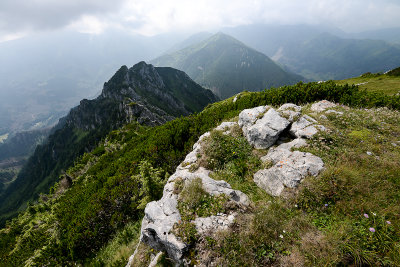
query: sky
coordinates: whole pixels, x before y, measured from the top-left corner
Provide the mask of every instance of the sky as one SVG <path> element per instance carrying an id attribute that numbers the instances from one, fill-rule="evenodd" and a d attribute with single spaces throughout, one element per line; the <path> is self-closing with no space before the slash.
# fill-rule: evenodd
<path id="1" fill-rule="evenodd" d="M 15 39 L 27 35 L 51 31 L 68 30 L 97 34 L 112 29 L 124 30 L 149 36 L 164 33 L 176 31 L 193 31 L 214 30 L 219 28 L 247 24 L 306 24 L 334 26 L 348 32 L 358 32 L 383 28 L 400 27 L 400 0 L 235 0 L 119 0 L 0 0 L 0 41 Z"/>

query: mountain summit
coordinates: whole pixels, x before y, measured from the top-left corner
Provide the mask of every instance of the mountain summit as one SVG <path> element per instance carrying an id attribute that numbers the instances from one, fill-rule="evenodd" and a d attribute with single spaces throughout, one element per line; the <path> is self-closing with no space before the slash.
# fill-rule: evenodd
<path id="1" fill-rule="evenodd" d="M 78 106 L 72 109 L 66 117 L 62 118 L 45 144 L 38 146 L 14 182 L 0 195 L 0 224 L 14 215 L 16 211 L 25 205 L 27 201 L 35 200 L 40 193 L 47 193 L 49 189 L 59 178 L 60 173 L 71 165 L 76 157 L 96 147 L 97 143 L 111 131 L 119 128 L 125 124 L 135 122 L 144 125 L 154 126 L 162 124 L 177 117 L 200 111 L 208 104 L 217 100 L 216 96 L 210 91 L 203 88 L 192 80 L 184 72 L 171 68 L 157 68 L 144 62 L 140 62 L 129 69 L 125 66 L 121 67 L 109 81 L 105 83 L 101 95 L 93 100 L 83 99 Z"/>
<path id="2" fill-rule="evenodd" d="M 184 49 L 160 57 L 153 60 L 152 63 L 157 66 L 170 66 L 185 71 L 193 80 L 210 89 L 216 94 L 222 98 L 226 98 L 231 96 L 244 90 L 257 91 L 274 86 L 279 86 L 294 83 L 303 79 L 300 76 L 288 73 L 275 63 L 267 56 L 249 47 L 232 37 L 220 32 L 201 42 L 190 46 Z"/>

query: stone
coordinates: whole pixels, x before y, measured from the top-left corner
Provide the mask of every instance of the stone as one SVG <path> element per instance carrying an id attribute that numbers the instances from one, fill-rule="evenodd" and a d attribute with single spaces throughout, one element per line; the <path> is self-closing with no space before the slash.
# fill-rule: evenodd
<path id="1" fill-rule="evenodd" d="M 239 124 L 235 122 L 222 122 L 220 125 L 215 128 L 215 130 L 219 131 L 223 131 L 224 134 L 229 134 L 232 127 L 234 127 L 234 126 Z"/>
<path id="2" fill-rule="evenodd" d="M 291 103 L 286 103 L 279 108 L 278 111 L 282 116 L 286 118 L 291 122 L 295 121 L 297 118 L 301 116 L 300 110 L 301 112 L 302 108 L 302 107 L 296 105 Z"/>
<path id="3" fill-rule="evenodd" d="M 241 113 L 240 111 L 238 123 L 241 128 L 242 128 L 244 132 L 246 131 L 248 127 L 252 126 L 256 121 L 260 115 L 264 113 L 270 107 L 268 106 L 261 106 L 250 109 L 244 109 Z"/>
<path id="4" fill-rule="evenodd" d="M 147 204 L 145 210 L 145 215 L 142 222 L 141 235 L 141 241 L 147 244 L 158 251 L 165 251 L 178 264 L 182 263 L 182 256 L 188 250 L 188 245 L 183 242 L 172 233 L 173 226 L 181 220 L 181 216 L 177 207 L 178 199 L 178 195 L 174 193 L 175 182 L 179 177 L 185 184 L 196 178 L 201 178 L 204 190 L 212 195 L 225 194 L 239 206 L 248 206 L 250 202 L 249 198 L 245 194 L 240 191 L 232 189 L 230 185 L 224 181 L 217 181 L 209 177 L 210 171 L 201 167 L 193 173 L 186 169 L 178 168 L 174 174 L 168 179 L 167 183 L 164 187 L 162 198 L 158 201 L 154 201 Z M 220 224 L 225 227 L 224 225 L 229 225 L 229 223 L 222 220 Z M 203 223 L 207 223 L 207 220 L 199 220 Z M 211 219 L 211 226 L 214 222 L 214 219 Z M 207 225 L 203 227 L 209 229 Z M 216 219 L 222 219 L 218 217 Z"/>
<path id="5" fill-rule="evenodd" d="M 279 134 L 285 130 L 289 126 L 290 122 L 286 119 L 280 116 L 280 114 L 271 107 L 264 115 L 261 119 L 258 119 L 254 125 L 250 126 L 244 134 L 248 142 L 254 147 L 258 149 L 265 149 L 273 145 L 279 138 Z"/>
<path id="6" fill-rule="evenodd" d="M 307 145 L 307 143 L 305 139 L 301 138 L 296 138 L 289 142 L 285 142 L 280 144 L 279 145 L 277 148 L 285 149 L 290 150 L 293 148 L 299 148 Z"/>
<path id="7" fill-rule="evenodd" d="M 274 176 L 274 171 L 270 169 L 265 169 L 257 171 L 254 175 L 253 179 L 257 186 L 263 189 L 269 194 L 273 196 L 279 196 L 284 189 L 284 185 L 279 176 L 275 175 Z"/>
<path id="8" fill-rule="evenodd" d="M 278 110 L 279 111 L 290 110 L 294 111 L 299 112 L 302 110 L 302 107 L 291 103 L 285 103 L 287 104 L 283 104 Z"/>
<path id="9" fill-rule="evenodd" d="M 307 115 L 302 115 L 296 122 L 292 123 L 292 124 L 289 130 L 290 134 L 297 137 L 298 138 L 305 138 L 309 139 L 319 131 L 323 131 L 327 130 L 321 125 L 316 125 L 317 121 L 311 117 Z"/>
<path id="10" fill-rule="evenodd" d="M 206 233 L 219 231 L 228 229 L 229 226 L 232 225 L 235 219 L 236 214 L 229 214 L 231 215 L 223 214 L 217 214 L 219 215 L 215 215 L 208 217 L 204 218 L 200 217 L 195 219 L 193 222 L 195 225 L 196 229 L 199 234 L 204 234 Z"/>
<path id="11" fill-rule="evenodd" d="M 193 146 L 193 150 L 189 153 L 188 153 L 183 162 L 179 165 L 177 169 L 189 169 L 192 165 L 196 163 L 198 159 L 198 156 L 196 156 L 200 153 L 201 149 L 201 143 L 204 139 L 205 138 L 210 136 L 210 132 L 207 132 L 205 133 L 199 137 L 199 139 Z"/>
<path id="12" fill-rule="evenodd" d="M 290 151 L 287 149 L 280 147 L 275 148 L 271 148 L 266 156 L 262 157 L 261 160 L 266 161 L 270 161 L 275 165 L 268 169 L 260 170 L 253 175 L 254 182 L 268 193 L 274 196 L 279 196 L 285 187 L 294 188 L 308 175 L 317 176 L 324 166 L 322 159 L 312 154 L 298 151 Z"/>
<path id="13" fill-rule="evenodd" d="M 317 102 L 313 104 L 312 103 L 311 110 L 317 112 L 322 112 L 329 108 L 337 107 L 336 106 L 336 104 L 326 100 L 322 100 L 322 101 Z"/>

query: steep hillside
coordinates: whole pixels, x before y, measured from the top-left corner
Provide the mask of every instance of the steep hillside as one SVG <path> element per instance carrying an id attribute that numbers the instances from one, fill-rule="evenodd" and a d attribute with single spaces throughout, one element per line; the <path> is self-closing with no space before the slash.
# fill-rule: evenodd
<path id="1" fill-rule="evenodd" d="M 169 68 L 156 68 L 141 61 L 129 69 L 125 66 L 121 67 L 113 77 L 106 83 L 100 96 L 94 100 L 82 100 L 79 106 L 73 108 L 67 116 L 61 119 L 59 124 L 55 127 L 47 142 L 37 148 L 19 174 L 17 178 L 0 197 L 0 203 L 1 225 L 7 219 L 15 215 L 17 210 L 26 208 L 26 202 L 36 199 L 40 193 L 45 193 L 58 179 L 59 174 L 73 163 L 75 158 L 87 151 L 92 150 L 103 137 L 112 130 L 118 128 L 127 123 L 136 121 L 141 124 L 151 126 L 158 125 L 177 117 L 199 111 L 208 104 L 216 101 L 216 97 L 208 90 L 204 89 L 193 81 L 183 72 Z"/>
<path id="2" fill-rule="evenodd" d="M 224 99 L 244 90 L 253 91 L 259 91 L 274 86 L 278 86 L 292 84 L 302 79 L 300 76 L 288 73 L 263 54 L 252 49 L 235 39 L 222 33 L 219 33 L 206 40 L 173 53 L 165 55 L 151 61 L 155 66 L 168 66 L 183 70 L 194 80 L 198 83 L 210 89 L 216 94 Z"/>
<path id="3" fill-rule="evenodd" d="M 302 76 L 308 79 L 316 80 L 343 79 L 360 75 L 366 72 L 384 72 L 390 69 L 397 67 L 400 59 L 400 49 L 398 45 L 379 40 L 361 39 L 357 39 L 338 30 L 304 25 L 291 25 L 283 26 L 261 25 L 247 25 L 233 28 L 224 29 L 224 31 L 241 41 L 247 44 L 270 57 L 275 61 L 287 66 L 289 70 Z M 369 38 L 366 34 L 364 38 Z"/>
<path id="4" fill-rule="evenodd" d="M 224 179 L 235 189 L 247 194 L 253 204 L 234 222 L 233 231 L 221 233 L 220 237 L 197 239 L 197 234 L 189 224 L 181 229 L 182 236 L 191 247 L 203 246 L 201 250 L 191 250 L 188 260 L 218 259 L 221 265 L 233 266 L 277 264 L 302 259 L 304 264 L 319 266 L 335 261 L 338 265 L 386 262 L 390 265 L 398 263 L 395 249 L 399 241 L 398 201 L 397 190 L 385 190 L 400 186 L 396 176 L 399 156 L 395 146 L 399 131 L 399 113 L 386 108 L 365 110 L 364 108 L 385 107 L 400 110 L 400 98 L 361 91 L 355 86 L 339 86 L 332 82 L 300 84 L 253 93 L 247 92 L 211 105 L 198 114 L 176 119 L 160 126 L 148 128 L 134 122 L 110 133 L 95 149 L 76 160 L 74 166 L 68 169 L 51 191 L 0 230 L 0 261 L 6 265 L 65 265 L 84 264 L 98 266 L 120 266 L 126 264 L 129 256 L 137 249 L 137 266 L 146 266 L 155 251 L 143 245 L 137 246 L 143 214 L 146 204 L 161 197 L 167 180 L 185 158 L 201 135 L 217 126 L 224 120 L 234 120 L 245 109 L 268 105 L 276 108 L 287 102 L 302 104 L 324 99 L 347 105 L 365 107 L 360 110 L 341 106 L 333 107 L 334 111 L 314 114 L 309 105 L 302 106 L 301 112 L 318 120 L 328 131 L 309 140 L 307 151 L 323 159 L 326 169 L 317 179 L 306 179 L 297 198 L 275 198 L 258 189 L 250 177 L 258 170 L 271 167 L 270 163 L 258 160 L 268 152 L 251 148 L 240 131 L 233 130 L 232 135 L 212 134 L 205 159 L 192 153 L 188 159 L 206 164 L 215 172 L 213 179 Z M 233 211 L 236 206 L 225 206 L 223 197 L 216 199 L 204 193 L 198 185 L 187 191 L 182 185 L 172 188 L 174 192 L 189 191 L 181 203 L 182 207 L 187 207 L 187 218 L 193 218 L 192 210 L 205 214 L 213 213 L 225 208 Z M 190 192 L 199 197 L 192 202 Z M 167 264 L 168 258 L 164 256 L 161 264 Z M 374 227 L 377 236 L 367 229 Z M 362 213 L 369 214 L 371 220 L 367 220 Z M 375 131 L 381 137 L 375 140 Z M 180 165 L 185 169 L 190 163 Z M 212 253 L 201 255 L 201 251 Z"/>
<path id="5" fill-rule="evenodd" d="M 38 130 L 28 131 L 18 133 L 13 136 L 8 136 L 4 143 L 0 143 L 0 196 L 2 195 L 3 191 L 16 177 L 19 171 L 26 162 L 27 158 L 33 153 L 37 145 L 42 143 L 46 138 L 49 135 L 50 129 L 42 129 Z"/>

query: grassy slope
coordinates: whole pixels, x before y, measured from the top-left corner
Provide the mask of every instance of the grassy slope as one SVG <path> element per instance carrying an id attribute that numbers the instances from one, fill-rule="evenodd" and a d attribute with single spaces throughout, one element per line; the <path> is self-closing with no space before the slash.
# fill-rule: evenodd
<path id="1" fill-rule="evenodd" d="M 39 264 L 49 263 L 62 265 L 87 262 L 107 262 L 107 256 L 124 248 L 129 252 L 121 253 L 121 259 L 112 259 L 116 262 L 126 260 L 126 256 L 133 252 L 134 242 L 132 242 L 137 233 L 136 222 L 141 220 L 143 208 L 148 201 L 160 197 L 159 192 L 149 194 L 142 179 L 138 175 L 140 171 L 139 162 L 144 159 L 160 171 L 172 173 L 188 152 L 201 134 L 219 124 L 222 120 L 234 117 L 245 108 L 268 104 L 278 105 L 288 102 L 305 103 L 323 99 L 354 105 L 369 106 L 389 106 L 400 110 L 400 98 L 359 92 L 356 87 L 338 86 L 331 82 L 320 84 L 314 83 L 291 86 L 254 93 L 242 93 L 235 103 L 229 99 L 210 105 L 201 113 L 169 122 L 164 125 L 148 129 L 133 125 L 111 133 L 102 145 L 76 162 L 75 167 L 66 172 L 75 179 L 73 185 L 64 194 L 45 197 L 7 225 L 5 229 L 0 230 L 0 261 L 6 265 Z M 261 221 L 268 219 L 272 226 L 287 227 L 277 222 L 282 218 L 290 222 L 289 218 L 296 218 L 304 212 L 311 213 L 308 217 L 292 223 L 299 224 L 312 218 L 313 214 L 308 211 L 305 206 L 299 211 L 288 208 L 277 202 L 275 217 L 268 217 L 269 212 L 261 206 L 260 216 L 254 217 Z M 267 259 L 274 261 L 292 249 L 288 245 L 295 245 L 299 237 L 295 236 L 294 241 L 273 250 L 271 255 L 268 246 L 262 246 L 259 257 L 262 264 Z M 261 231 L 267 231 L 267 236 L 272 234 L 262 227 L 254 230 L 254 234 L 246 237 L 250 241 L 275 242 L 256 234 Z M 220 258 L 231 245 L 234 250 L 238 243 L 234 236 L 231 243 L 221 244 L 222 250 Z M 264 198 L 264 194 L 255 192 L 251 197 L 254 201 Z M 379 216 L 388 216 L 397 228 L 396 218 L 387 213 L 383 213 Z M 251 218 L 244 218 L 243 228 L 247 225 Z M 240 260 L 242 251 L 238 248 L 236 257 Z M 389 125 L 399 125 L 397 121 L 392 122 L 388 120 Z M 395 127 L 393 137 L 400 136 Z M 339 261 L 343 261 L 343 255 L 332 253 L 339 256 Z M 397 201 L 393 196 L 390 203 Z M 253 239 L 258 236 L 265 239 Z M 151 166 L 150 173 L 155 173 Z M 301 202 L 307 203 L 306 198 Z"/>
<path id="2" fill-rule="evenodd" d="M 378 74 L 374 74 L 370 75 L 362 75 L 358 77 L 341 80 L 335 82 L 340 85 L 349 84 L 358 84 L 360 89 L 365 89 L 372 92 L 382 92 L 389 95 L 394 95 L 400 92 L 400 76 L 392 76 L 385 74 L 380 75 Z"/>

